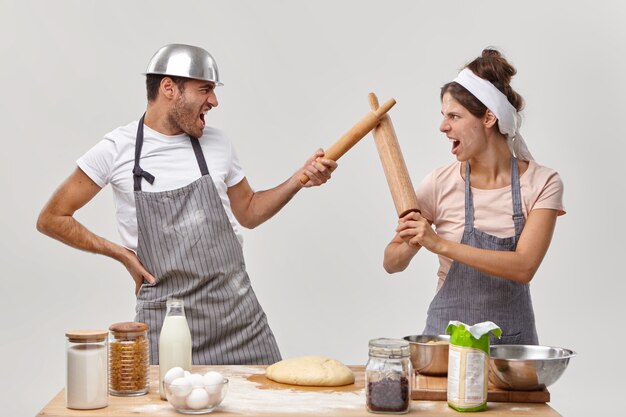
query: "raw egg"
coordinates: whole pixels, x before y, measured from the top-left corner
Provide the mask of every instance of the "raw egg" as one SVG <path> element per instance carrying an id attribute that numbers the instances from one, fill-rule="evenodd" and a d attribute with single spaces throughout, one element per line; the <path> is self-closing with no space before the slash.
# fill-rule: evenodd
<path id="1" fill-rule="evenodd" d="M 187 406 L 192 409 L 196 410 L 206 408 L 209 403 L 209 395 L 204 389 L 200 388 L 195 388 L 188 396 L 186 400 Z"/>

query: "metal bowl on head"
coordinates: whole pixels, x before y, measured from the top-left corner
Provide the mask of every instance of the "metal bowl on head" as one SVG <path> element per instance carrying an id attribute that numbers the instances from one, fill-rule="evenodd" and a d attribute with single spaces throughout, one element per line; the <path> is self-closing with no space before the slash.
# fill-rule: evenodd
<path id="1" fill-rule="evenodd" d="M 404 337 L 404 339 L 410 342 L 410 358 L 414 370 L 420 374 L 426 375 L 441 376 L 447 375 L 448 367 L 449 341 L 451 336 L 445 335 L 413 335 Z"/>
<path id="2" fill-rule="evenodd" d="M 217 86 L 223 85 L 220 81 L 217 65 L 212 55 L 207 51 L 202 48 L 190 45 L 180 44 L 168 44 L 159 49 L 151 58 L 145 73 L 146 74 L 168 75 L 207 81 L 213 82 Z"/>
<path id="3" fill-rule="evenodd" d="M 576 352 L 565 348 L 534 345 L 493 345 L 490 349 L 489 379 L 496 387 L 509 390 L 539 390 L 551 385 L 559 379 L 567 367 L 570 358 L 576 356 Z"/>

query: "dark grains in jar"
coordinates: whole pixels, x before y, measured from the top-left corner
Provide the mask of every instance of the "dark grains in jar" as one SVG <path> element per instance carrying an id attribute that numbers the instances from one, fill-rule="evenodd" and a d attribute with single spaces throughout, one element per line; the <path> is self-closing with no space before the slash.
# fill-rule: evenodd
<path id="1" fill-rule="evenodd" d="M 377 412 L 402 412 L 408 410 L 410 401 L 409 390 L 409 381 L 405 376 L 398 379 L 388 378 L 389 377 L 373 382 L 368 382 L 366 399 L 368 409 Z"/>

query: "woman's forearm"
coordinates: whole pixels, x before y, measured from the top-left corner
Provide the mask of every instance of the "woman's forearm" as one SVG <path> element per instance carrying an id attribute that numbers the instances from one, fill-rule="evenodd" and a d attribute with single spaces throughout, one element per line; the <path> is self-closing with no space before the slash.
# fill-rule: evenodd
<path id="1" fill-rule="evenodd" d="M 403 271 L 407 268 L 412 259 L 419 250 L 421 246 L 411 246 L 403 241 L 396 241 L 395 239 L 387 245 L 384 253 L 383 268 L 390 274 Z"/>

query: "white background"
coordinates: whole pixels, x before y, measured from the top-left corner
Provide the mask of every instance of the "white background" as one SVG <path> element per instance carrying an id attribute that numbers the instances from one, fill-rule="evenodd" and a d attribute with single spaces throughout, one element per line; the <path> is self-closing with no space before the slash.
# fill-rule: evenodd
<path id="1" fill-rule="evenodd" d="M 0 12 L 0 113 L 2 117 L 0 283 L 2 326 L 0 396 L 3 416 L 33 416 L 64 386 L 65 330 L 81 328 L 101 328 L 134 318 L 133 284 L 124 267 L 109 259 L 75 250 L 35 232 L 36 216 L 55 188 L 75 168 L 75 160 L 113 128 L 138 118 L 145 109 L 144 69 L 151 55 L 162 45 L 174 42 L 201 45 L 215 56 L 225 85 L 217 90 L 220 106 L 209 113 L 208 123 L 226 131 L 235 144 L 249 180 L 255 189 L 271 188 L 291 175 L 317 147 L 328 147 L 369 110 L 367 94 L 374 90 L 382 101 L 394 96 L 398 103 L 390 112 L 414 185 L 435 167 L 451 162 L 450 145 L 438 129 L 440 119 L 439 88 L 486 46 L 497 46 L 520 72 L 512 84 L 527 100 L 522 131 L 537 161 L 558 170 L 566 184 L 565 201 L 568 214 L 559 219 L 551 247 L 531 285 L 541 343 L 578 351 L 561 380 L 551 387 L 551 406 L 566 416 L 606 415 L 623 400 L 623 356 L 614 342 L 620 338 L 624 308 L 624 182 L 621 166 L 624 142 L 626 50 L 625 7 L 621 1 L 300 1 L 1 1 Z M 395 228 L 395 212 L 372 138 L 370 134 L 340 160 L 340 166 L 327 186 L 301 192 L 278 216 L 254 230 L 245 232 L 245 252 L 249 274 L 285 357 L 309 354 L 325 354 L 349 364 L 366 364 L 368 339 L 418 334 L 424 328 L 426 308 L 436 289 L 436 256 L 421 252 L 405 272 L 389 277 L 382 268 L 382 253 Z M 107 187 L 76 217 L 97 233 L 118 242 L 111 191 Z"/>

